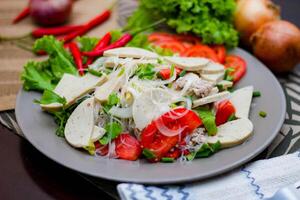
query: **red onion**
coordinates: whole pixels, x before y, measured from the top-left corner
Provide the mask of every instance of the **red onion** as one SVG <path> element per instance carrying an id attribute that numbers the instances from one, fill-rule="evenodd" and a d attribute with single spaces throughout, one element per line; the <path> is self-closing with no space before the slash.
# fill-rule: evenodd
<path id="1" fill-rule="evenodd" d="M 59 25 L 63 23 L 67 20 L 70 15 L 72 9 L 72 5 L 73 1 L 71 0 L 30 0 L 29 6 L 30 10 L 30 14 L 34 21 L 39 24 L 45 26 L 50 26 Z"/>
<path id="2" fill-rule="evenodd" d="M 280 10 L 278 6 L 273 3 L 269 0 L 238 0 L 237 2 L 237 6 L 235 14 L 235 21 L 234 21 L 236 29 L 239 31 L 241 38 L 242 42 L 246 45 L 249 45 L 249 40 L 251 35 L 262 25 L 267 22 L 275 20 L 278 20 L 280 16 Z"/>
<path id="3" fill-rule="evenodd" d="M 289 22 L 281 20 L 270 22 L 265 24 L 261 27 L 252 35 L 251 40 L 254 55 L 264 62 L 271 70 L 278 73 L 290 71 L 296 64 L 300 62 L 300 31 L 298 27 Z"/>

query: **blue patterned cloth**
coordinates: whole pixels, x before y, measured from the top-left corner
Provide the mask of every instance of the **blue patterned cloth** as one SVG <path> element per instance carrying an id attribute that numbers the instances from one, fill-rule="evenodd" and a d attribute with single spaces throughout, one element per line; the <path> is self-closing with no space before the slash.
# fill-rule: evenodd
<path id="1" fill-rule="evenodd" d="M 211 179 L 200 182 L 183 185 L 173 186 L 148 186 L 139 184 L 125 183 L 119 184 L 117 187 L 119 194 L 122 200 L 198 200 L 202 199 L 207 200 L 250 200 L 261 199 L 273 196 L 276 191 L 281 188 L 294 183 L 300 180 L 300 151 L 294 153 L 270 159 L 262 160 L 251 163 L 224 175 Z"/>

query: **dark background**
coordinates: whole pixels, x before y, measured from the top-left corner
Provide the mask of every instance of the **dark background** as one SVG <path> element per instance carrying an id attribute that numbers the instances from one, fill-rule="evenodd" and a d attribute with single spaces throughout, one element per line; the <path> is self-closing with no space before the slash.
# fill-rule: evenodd
<path id="1" fill-rule="evenodd" d="M 64 199 L 87 199 L 91 200 L 96 199 L 112 199 L 108 195 L 80 176 L 77 173 L 59 165 L 45 157 L 30 145 L 27 141 L 11 132 L 0 124 L 0 200 L 21 199 L 37 199 L 41 200 Z M 300 0 L 273 0 L 281 6 L 282 10 L 282 18 L 291 21 L 300 27 Z"/>

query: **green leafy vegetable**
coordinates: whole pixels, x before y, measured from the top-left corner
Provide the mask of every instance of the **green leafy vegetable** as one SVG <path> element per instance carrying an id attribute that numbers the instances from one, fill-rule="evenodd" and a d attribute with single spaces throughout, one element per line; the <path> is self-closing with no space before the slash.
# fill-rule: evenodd
<path id="1" fill-rule="evenodd" d="M 24 67 L 24 69 L 21 75 L 21 79 L 23 82 L 23 88 L 26 90 L 33 90 L 42 91 L 46 89 L 50 90 L 54 89 L 55 85 L 53 82 L 53 76 L 51 70 L 47 64 L 46 62 L 37 62 L 29 61 Z"/>
<path id="2" fill-rule="evenodd" d="M 66 105 L 66 100 L 65 98 L 60 96 L 54 92 L 50 90 L 46 89 L 47 90 L 44 90 L 43 94 L 40 100 L 35 100 L 35 102 L 40 104 L 44 104 L 59 103 L 64 105 L 65 103 Z"/>
<path id="3" fill-rule="evenodd" d="M 236 5 L 235 0 L 207 0 L 203 1 L 191 0 L 162 0 L 158 2 L 155 0 L 141 0 L 138 8 L 129 19 L 126 28 L 134 31 L 143 25 L 152 23 L 158 19 L 167 18 L 167 23 L 170 27 L 175 28 L 178 33 L 182 33 L 191 32 L 201 37 L 203 43 L 210 44 L 224 44 L 228 47 L 235 47 L 238 43 L 238 33 L 234 28 L 233 23 L 233 16 Z"/>
<path id="4" fill-rule="evenodd" d="M 25 90 L 33 90 L 42 91 L 46 89 L 51 90 L 53 89 L 62 77 L 65 72 L 70 74 L 77 75 L 77 70 L 74 65 L 72 56 L 63 48 L 63 43 L 57 40 L 52 36 L 45 36 L 37 40 L 34 45 L 34 51 L 38 52 L 39 51 L 45 51 L 50 57 L 46 60 L 41 62 L 37 62 L 29 61 L 24 67 L 24 69 L 21 75 L 21 79 L 23 82 L 23 86 Z"/>
<path id="5" fill-rule="evenodd" d="M 111 122 L 111 123 L 106 124 L 104 128 L 106 130 L 106 134 L 98 141 L 103 145 L 104 145 L 108 144 L 110 140 L 112 140 L 119 136 L 119 133 L 120 135 L 122 131 L 122 127 L 119 123 L 115 122 Z"/>
<path id="6" fill-rule="evenodd" d="M 146 79 L 151 80 L 155 77 L 156 73 L 155 69 L 154 71 L 155 66 L 151 64 L 140 64 L 138 67 L 138 68 L 135 73 L 140 79 Z"/>
<path id="7" fill-rule="evenodd" d="M 186 73 L 186 70 L 182 70 L 179 75 L 179 77 L 183 77 Z"/>
<path id="8" fill-rule="evenodd" d="M 232 121 L 238 118 L 235 117 L 235 114 L 231 114 L 233 115 L 230 115 L 227 121 L 230 122 L 228 121 Z"/>
<path id="9" fill-rule="evenodd" d="M 95 47 L 99 40 L 98 38 L 93 37 L 89 37 L 83 36 L 85 37 L 79 37 L 75 39 L 79 42 L 80 46 L 80 50 L 83 51 L 90 51 Z"/>
<path id="10" fill-rule="evenodd" d="M 231 81 L 233 81 L 234 77 L 233 79 L 233 76 L 229 75 L 232 74 L 235 70 L 235 69 L 230 67 L 226 69 L 224 75 L 224 80 Z"/>
<path id="11" fill-rule="evenodd" d="M 152 159 L 156 158 L 156 156 L 151 150 L 144 148 L 142 152 L 143 155 L 148 159 Z"/>
<path id="12" fill-rule="evenodd" d="M 117 94 L 115 93 L 111 93 L 108 98 L 108 101 L 102 105 L 103 107 L 103 109 L 107 114 L 108 112 L 113 106 L 118 104 L 120 101 L 120 100 Z"/>
<path id="13" fill-rule="evenodd" d="M 218 140 L 216 143 L 212 144 L 203 144 L 196 154 L 195 158 L 203 158 L 208 157 L 212 155 L 218 151 L 221 147 L 221 144 Z"/>
<path id="14" fill-rule="evenodd" d="M 218 140 L 216 143 L 210 144 L 206 143 L 202 145 L 200 149 L 196 152 L 192 152 L 186 156 L 188 160 L 193 160 L 195 158 L 204 158 L 208 157 L 212 155 L 218 151 L 219 151 L 221 147 L 221 144 Z"/>
<path id="15" fill-rule="evenodd" d="M 217 132 L 217 127 L 215 121 L 215 117 L 212 112 L 212 111 L 206 108 L 200 108 L 196 110 L 203 123 L 204 126 L 207 131 L 208 135 L 211 136 L 215 135 Z"/>

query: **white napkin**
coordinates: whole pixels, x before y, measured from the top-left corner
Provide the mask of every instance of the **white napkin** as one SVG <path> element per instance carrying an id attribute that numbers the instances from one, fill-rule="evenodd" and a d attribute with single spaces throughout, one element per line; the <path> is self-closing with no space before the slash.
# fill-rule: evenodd
<path id="1" fill-rule="evenodd" d="M 248 200 L 261 199 L 273 196 L 274 193 L 279 189 L 283 187 L 294 183 L 300 180 L 300 151 L 295 153 L 282 156 L 270 159 L 262 160 L 251 163 L 243 167 L 221 176 L 200 182 L 177 186 L 148 186 L 139 184 L 123 183 L 117 186 L 118 191 L 122 200 L 197 200 L 201 199 L 206 200 Z"/>

